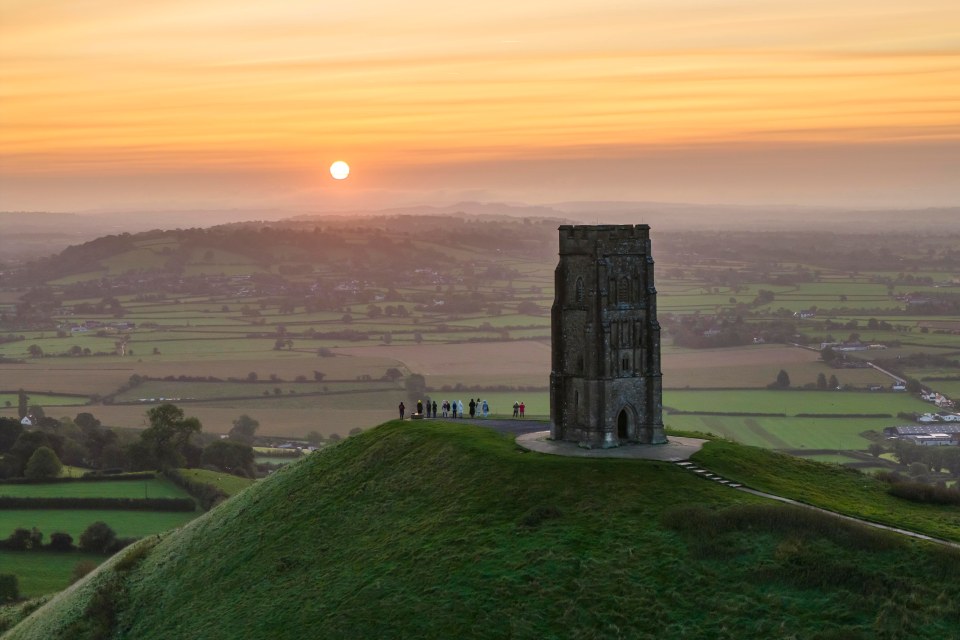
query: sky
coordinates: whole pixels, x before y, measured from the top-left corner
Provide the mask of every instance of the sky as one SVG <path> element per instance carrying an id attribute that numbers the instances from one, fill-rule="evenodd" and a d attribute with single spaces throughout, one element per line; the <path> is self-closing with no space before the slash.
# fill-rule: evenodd
<path id="1" fill-rule="evenodd" d="M 704 203 L 911 207 L 960 204 L 960 3 L 955 0 L 619 0 L 491 0 L 457 4 L 447 0 L 257 1 L 243 0 L 0 0 L 0 210 L 55 211 L 270 207 L 323 210 L 480 200 L 543 203 L 571 200 L 625 200 Z M 341 159 L 353 168 L 348 180 L 333 181 L 327 167 Z"/>

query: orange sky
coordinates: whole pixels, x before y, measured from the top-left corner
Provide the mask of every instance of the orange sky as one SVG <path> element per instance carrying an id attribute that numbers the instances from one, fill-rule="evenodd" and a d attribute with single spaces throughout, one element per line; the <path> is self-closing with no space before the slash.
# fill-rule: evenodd
<path id="1" fill-rule="evenodd" d="M 955 0 L 807 0 L 803 2 L 683 0 L 550 0 L 477 2 L 360 0 L 353 2 L 215 0 L 97 1 L 0 0 L 0 209 L 80 209 L 129 207 L 376 206 L 473 198 L 546 202 L 570 199 L 619 199 L 715 202 L 925 206 L 960 202 L 960 4 Z M 325 169 L 338 158 L 354 167 L 349 180 L 335 184 Z"/>

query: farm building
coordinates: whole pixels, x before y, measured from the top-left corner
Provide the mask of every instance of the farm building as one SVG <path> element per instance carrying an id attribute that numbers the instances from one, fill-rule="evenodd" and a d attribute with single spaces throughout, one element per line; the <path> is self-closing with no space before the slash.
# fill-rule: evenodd
<path id="1" fill-rule="evenodd" d="M 884 432 L 888 438 L 894 438 L 912 442 L 917 445 L 928 446 L 955 445 L 960 444 L 960 424 L 946 424 L 941 423 L 934 425 L 907 425 L 884 428 Z"/>

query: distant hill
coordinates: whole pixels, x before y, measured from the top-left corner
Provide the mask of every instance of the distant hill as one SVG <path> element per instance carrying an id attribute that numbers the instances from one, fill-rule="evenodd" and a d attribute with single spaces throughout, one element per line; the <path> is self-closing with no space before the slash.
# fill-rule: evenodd
<path id="1" fill-rule="evenodd" d="M 956 634 L 960 554 L 731 490 L 666 463 L 630 460 L 567 458 L 522 452 L 511 440 L 488 430 L 456 424 L 391 422 L 290 465 L 177 531 L 140 542 L 46 604 L 8 633 L 6 639 L 179 638 L 756 638 L 945 638 Z M 804 482 L 814 482 L 826 495 L 840 495 L 851 477 L 860 484 L 874 480 L 799 460 Z M 734 468 L 740 458 L 768 467 L 777 463 L 776 455 L 725 443 L 721 455 Z"/>
<path id="2" fill-rule="evenodd" d="M 314 266 L 325 266 L 325 273 L 381 270 L 392 273 L 414 269 L 445 269 L 458 261 L 493 261 L 497 255 L 554 256 L 557 219 L 469 218 L 463 216 L 410 214 L 362 218 L 341 217 L 265 222 L 242 222 L 212 227 L 111 234 L 68 247 L 56 254 L 31 261 L 7 277 L 11 284 L 32 286 L 63 279 L 73 282 L 123 277 L 130 279 L 146 274 L 171 277 L 228 275 L 309 274 Z"/>
<path id="3" fill-rule="evenodd" d="M 69 246 L 107 235 L 160 230 L 199 228 L 263 221 L 271 223 L 341 224 L 347 221 L 365 225 L 370 221 L 402 218 L 469 219 L 488 222 L 524 218 L 583 224 L 649 224 L 659 231 L 675 231 L 703 229 L 765 231 L 835 231 L 847 233 L 909 232 L 914 233 L 960 233 L 960 207 L 907 210 L 869 210 L 781 205 L 745 206 L 666 202 L 599 201 L 574 201 L 535 205 L 507 202 L 475 202 L 465 201 L 446 205 L 425 205 L 369 210 L 343 210 L 303 212 L 268 209 L 161 211 L 133 211 L 102 213 L 0 212 L 0 253 L 5 259 L 18 261 L 51 255 Z"/>

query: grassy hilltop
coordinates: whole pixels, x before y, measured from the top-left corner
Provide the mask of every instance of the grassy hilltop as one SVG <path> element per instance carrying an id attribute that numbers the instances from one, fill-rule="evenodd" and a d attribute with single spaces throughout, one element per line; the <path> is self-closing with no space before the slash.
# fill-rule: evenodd
<path id="1" fill-rule="evenodd" d="M 177 531 L 142 541 L 51 601 L 4 638 L 453 638 L 944 638 L 956 633 L 960 616 L 960 554 L 767 501 L 706 481 L 664 462 L 563 458 L 523 452 L 508 439 L 491 431 L 443 423 L 421 424 L 391 422 L 292 464 Z M 741 455 L 748 475 L 766 452 L 722 443 L 709 443 L 733 469 Z M 822 465 L 797 460 L 783 472 L 808 481 Z M 824 473 L 820 490 L 845 491 L 840 475 Z M 940 511 L 957 526 L 957 511 Z"/>

